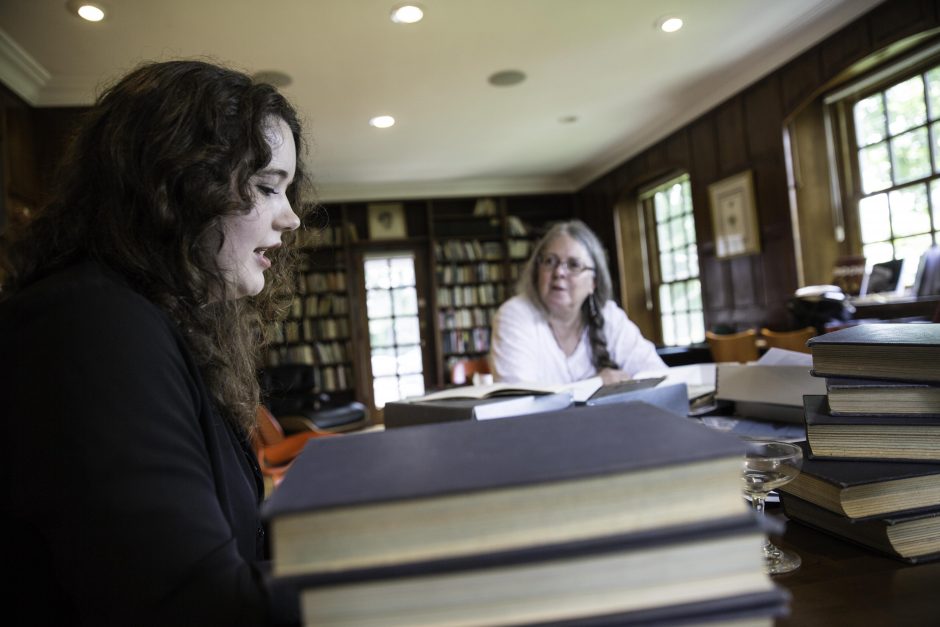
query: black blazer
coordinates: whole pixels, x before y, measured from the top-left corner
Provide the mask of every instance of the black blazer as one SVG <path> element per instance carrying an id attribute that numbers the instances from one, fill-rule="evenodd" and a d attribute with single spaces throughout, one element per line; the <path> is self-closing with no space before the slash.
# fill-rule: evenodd
<path id="1" fill-rule="evenodd" d="M 2 536 L 5 542 L 4 569 L 16 579 L 14 585 L 3 589 L 5 615 L 26 616 L 35 624 L 261 625 L 271 621 L 268 596 L 258 565 L 263 558 L 263 530 L 258 514 L 264 486 L 248 444 L 217 414 L 179 331 L 166 315 L 117 276 L 88 261 L 37 282 L 0 307 L 0 396 L 3 447 L 9 452 L 3 462 Z"/>

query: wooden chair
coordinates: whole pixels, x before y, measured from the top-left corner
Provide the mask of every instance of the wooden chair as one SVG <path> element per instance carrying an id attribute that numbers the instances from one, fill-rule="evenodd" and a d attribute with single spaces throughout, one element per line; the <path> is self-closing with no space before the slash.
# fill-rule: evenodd
<path id="1" fill-rule="evenodd" d="M 457 385 L 464 385 L 471 382 L 474 374 L 491 374 L 490 366 L 487 357 L 479 357 L 481 358 L 459 360 L 452 365 L 450 371 L 450 383 Z"/>
<path id="2" fill-rule="evenodd" d="M 293 460 L 301 451 L 309 439 L 334 435 L 334 433 L 317 429 L 313 424 L 309 423 L 307 430 L 285 436 L 284 430 L 280 423 L 264 405 L 259 405 L 257 411 L 257 427 L 252 437 L 252 445 L 256 455 L 263 475 L 270 478 L 276 486 L 280 481 Z"/>
<path id="3" fill-rule="evenodd" d="M 809 326 L 795 331 L 781 332 L 776 332 L 766 328 L 761 329 L 760 334 L 768 348 L 774 347 L 794 351 L 809 353 L 811 352 L 806 343 L 809 339 L 818 335 L 817 331 L 813 326 Z"/>
<path id="4" fill-rule="evenodd" d="M 729 334 L 719 334 L 709 331 L 705 333 L 714 362 L 744 362 L 753 361 L 758 358 L 757 339 L 757 332 L 753 328 L 741 332 Z"/>

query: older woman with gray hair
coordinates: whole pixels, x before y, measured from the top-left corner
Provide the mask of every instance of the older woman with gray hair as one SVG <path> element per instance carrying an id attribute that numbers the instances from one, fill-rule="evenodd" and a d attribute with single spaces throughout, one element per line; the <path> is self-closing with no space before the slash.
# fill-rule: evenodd
<path id="1" fill-rule="evenodd" d="M 638 328 L 612 299 L 612 286 L 604 249 L 595 234 L 581 221 L 574 220 L 554 225 L 537 244 L 519 279 L 516 295 L 500 307 L 493 324 L 493 336 L 490 360 L 496 381 L 516 382 L 568 383 L 598 376 L 607 384 L 630 379 L 640 371 L 666 368 L 651 342 L 643 338 Z"/>

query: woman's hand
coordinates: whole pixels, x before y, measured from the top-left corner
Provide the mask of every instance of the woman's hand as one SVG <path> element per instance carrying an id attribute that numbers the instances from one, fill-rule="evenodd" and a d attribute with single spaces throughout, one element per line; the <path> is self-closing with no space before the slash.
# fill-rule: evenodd
<path id="1" fill-rule="evenodd" d="M 614 383 L 631 380 L 633 378 L 624 371 L 616 369 L 604 368 L 598 373 L 601 378 L 604 385 L 608 385 Z"/>

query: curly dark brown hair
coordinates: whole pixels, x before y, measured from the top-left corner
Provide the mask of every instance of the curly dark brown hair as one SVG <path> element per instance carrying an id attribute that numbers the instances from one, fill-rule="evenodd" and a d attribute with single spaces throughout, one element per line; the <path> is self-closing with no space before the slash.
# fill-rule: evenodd
<path id="1" fill-rule="evenodd" d="M 224 277 L 216 258 L 224 240 L 222 221 L 225 216 L 248 213 L 252 207 L 251 176 L 269 163 L 272 154 L 265 133 L 275 119 L 285 120 L 298 147 L 296 175 L 286 194 L 294 210 L 305 220 L 301 197 L 310 182 L 301 161 L 302 131 L 296 110 L 272 86 L 255 82 L 243 73 L 202 61 L 184 60 L 142 65 L 106 90 L 85 116 L 61 165 L 51 201 L 6 248 L 4 299 L 59 268 L 83 259 L 93 259 L 124 276 L 129 284 L 165 311 L 180 328 L 220 412 L 246 434 L 254 427 L 259 391 L 257 369 L 269 325 L 287 311 L 292 294 L 295 257 L 292 232 L 283 234 L 284 246 L 268 253 L 274 264 L 267 273 L 264 290 L 256 297 L 223 301 L 212 296 L 225 293 Z"/>

